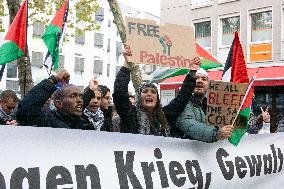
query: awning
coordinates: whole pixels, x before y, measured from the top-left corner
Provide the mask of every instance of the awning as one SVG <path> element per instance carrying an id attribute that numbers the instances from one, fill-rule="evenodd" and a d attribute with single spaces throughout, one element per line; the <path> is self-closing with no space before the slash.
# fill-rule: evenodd
<path id="1" fill-rule="evenodd" d="M 254 76 L 258 68 L 259 70 L 255 82 L 255 86 L 284 86 L 284 66 L 277 66 L 273 67 L 269 67 L 253 68 L 248 68 L 248 74 L 250 78 Z M 186 75 L 180 75 L 180 76 L 169 78 L 164 80 L 163 82 L 159 83 L 161 90 L 177 89 L 182 86 L 181 85 Z M 221 80 L 221 75 L 222 77 L 223 70 L 219 70 L 215 71 L 208 71 L 209 76 L 211 80 Z"/>

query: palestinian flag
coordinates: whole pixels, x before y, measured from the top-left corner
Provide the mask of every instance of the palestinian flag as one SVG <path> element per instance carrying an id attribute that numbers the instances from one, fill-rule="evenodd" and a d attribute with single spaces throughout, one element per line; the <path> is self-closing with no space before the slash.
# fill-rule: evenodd
<path id="1" fill-rule="evenodd" d="M 239 37 L 237 32 L 235 32 L 235 36 L 228 55 L 222 77 L 222 81 L 232 82 L 239 83 L 249 83 L 249 80 L 246 66 L 245 59 Z M 250 112 L 250 108 L 252 101 L 254 91 L 253 84 L 254 78 L 250 83 L 249 88 L 248 86 L 247 92 L 240 107 L 238 119 L 243 122 L 244 122 L 245 126 L 244 128 L 238 128 L 234 129 L 232 135 L 229 139 L 229 140 L 233 145 L 237 146 L 240 141 L 241 137 L 245 134 L 248 128 L 248 123 Z"/>
<path id="2" fill-rule="evenodd" d="M 4 39 L 5 40 L 4 44 L 0 47 L 0 64 L 2 65 L 18 59 L 25 55 L 26 51 L 26 45 L 27 25 L 27 1 L 25 0 L 24 2 L 18 11 L 11 25 L 7 34 Z"/>
<path id="3" fill-rule="evenodd" d="M 69 2 L 70 1 L 66 0 L 56 14 L 54 18 L 50 24 L 46 29 L 44 34 L 42 37 L 43 40 L 48 49 L 48 52 L 45 59 L 44 64 L 45 67 L 52 69 L 53 65 L 55 70 L 58 69 L 59 55 L 59 50 L 60 46 L 61 38 L 63 39 L 63 35 L 62 35 L 64 30 L 68 15 Z"/>
<path id="4" fill-rule="evenodd" d="M 160 67 L 157 69 L 151 74 L 152 78 L 152 82 L 155 82 L 163 80 L 170 77 L 173 77 L 186 74 L 188 73 L 189 69 L 179 68 Z M 202 68 L 206 70 L 219 67 L 222 67 L 222 64 L 208 52 L 204 49 L 197 43 L 196 44 L 196 51 L 198 56 L 200 56 L 201 62 L 202 63 L 201 68 Z"/>

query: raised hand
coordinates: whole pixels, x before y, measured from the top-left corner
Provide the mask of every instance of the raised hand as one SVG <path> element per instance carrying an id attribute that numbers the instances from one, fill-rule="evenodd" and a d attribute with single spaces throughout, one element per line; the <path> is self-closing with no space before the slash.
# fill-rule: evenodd
<path id="1" fill-rule="evenodd" d="M 190 70 L 198 70 L 199 69 L 201 65 L 201 61 L 199 56 L 194 57 L 191 61 L 192 63 L 192 67 L 191 65 Z"/>
<path id="2" fill-rule="evenodd" d="M 90 89 L 93 91 L 95 91 L 98 87 L 98 81 L 96 76 L 95 76 L 90 80 L 89 85 Z"/>
<path id="3" fill-rule="evenodd" d="M 126 44 L 124 44 L 124 47 L 123 54 L 126 60 L 127 62 L 128 60 L 128 56 L 132 56 L 132 52 L 130 46 Z"/>
<path id="4" fill-rule="evenodd" d="M 265 112 L 261 106 L 260 108 L 262 113 L 261 114 L 262 117 L 264 122 L 268 123 L 269 121 L 270 123 L 270 115 L 268 111 L 269 107 L 268 106 L 265 110 Z"/>

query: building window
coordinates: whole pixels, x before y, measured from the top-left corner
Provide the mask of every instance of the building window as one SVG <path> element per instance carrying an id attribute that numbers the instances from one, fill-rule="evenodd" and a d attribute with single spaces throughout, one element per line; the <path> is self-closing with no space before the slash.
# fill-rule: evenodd
<path id="1" fill-rule="evenodd" d="M 116 63 L 119 64 L 119 58 L 122 53 L 122 43 L 120 42 L 116 42 Z"/>
<path id="2" fill-rule="evenodd" d="M 17 78 L 17 61 L 13 61 L 13 62 L 7 64 L 7 78 Z"/>
<path id="3" fill-rule="evenodd" d="M 282 17 L 281 21 L 282 25 L 281 23 L 282 28 L 281 31 L 282 34 L 281 35 L 282 37 L 281 38 L 282 48 L 281 53 L 282 51 L 281 56 L 281 60 L 284 60 L 284 3 L 282 6 L 282 15 L 281 19 Z"/>
<path id="4" fill-rule="evenodd" d="M 34 22 L 33 25 L 33 36 L 42 36 L 44 32 L 44 24 L 39 22 Z"/>
<path id="5" fill-rule="evenodd" d="M 251 42 L 270 41 L 272 40 L 272 11 L 267 11 L 263 12 L 255 13 L 251 14 Z"/>
<path id="6" fill-rule="evenodd" d="M 223 46 L 230 45 L 232 42 L 234 38 L 234 34 L 237 30 L 239 33 L 240 29 L 240 17 L 238 16 L 234 16 L 236 17 L 223 18 L 221 19 L 222 29 L 222 44 Z"/>
<path id="7" fill-rule="evenodd" d="M 85 32 L 81 33 L 83 34 L 75 34 L 75 44 L 84 45 L 85 43 Z"/>
<path id="8" fill-rule="evenodd" d="M 272 59 L 272 11 L 270 10 L 266 10 L 268 11 L 256 12 L 250 14 L 251 33 L 250 38 L 251 36 L 249 47 L 250 52 L 249 55 L 249 62 L 262 62 L 271 61 Z"/>
<path id="9" fill-rule="evenodd" d="M 84 63 L 85 59 L 80 57 L 75 57 L 75 64 L 74 71 L 77 72 L 75 71 L 84 72 Z"/>
<path id="10" fill-rule="evenodd" d="M 103 42 L 104 34 L 99 33 L 95 33 L 94 36 L 94 46 L 98 48 L 102 48 L 103 46 Z"/>
<path id="11" fill-rule="evenodd" d="M 64 55 L 60 55 L 59 58 L 59 66 L 58 64 L 59 69 L 64 69 L 65 56 Z"/>
<path id="12" fill-rule="evenodd" d="M 6 89 L 8 90 L 12 90 L 16 92 L 20 91 L 19 90 L 19 82 L 14 80 L 6 80 Z"/>
<path id="13" fill-rule="evenodd" d="M 116 66 L 116 72 L 115 76 L 116 76 L 121 68 L 121 66 Z"/>
<path id="14" fill-rule="evenodd" d="M 108 39 L 107 48 L 107 52 L 111 51 L 110 50 L 110 40 L 112 39 Z"/>
<path id="15" fill-rule="evenodd" d="M 32 55 L 32 60 L 31 65 L 33 66 L 42 67 L 43 65 L 43 52 L 34 52 L 33 50 Z"/>
<path id="16" fill-rule="evenodd" d="M 111 76 L 110 75 L 110 64 L 107 64 L 107 77 Z"/>
<path id="17" fill-rule="evenodd" d="M 102 22 L 104 19 L 104 8 L 100 7 L 99 8 L 95 14 L 95 20 L 98 22 Z"/>
<path id="18" fill-rule="evenodd" d="M 191 7 L 192 9 L 197 8 L 209 6 L 213 5 L 212 4 L 212 0 L 191 0 Z"/>
<path id="19" fill-rule="evenodd" d="M 195 38 L 196 42 L 198 42 L 202 47 L 207 48 L 211 48 L 211 21 L 206 21 L 204 22 L 196 23 L 194 24 L 195 28 Z"/>
<path id="20" fill-rule="evenodd" d="M 219 4 L 223 3 L 227 3 L 235 1 L 240 1 L 238 0 L 218 0 L 218 3 L 221 3 Z"/>
<path id="21" fill-rule="evenodd" d="M 94 68 L 93 73 L 96 74 L 102 74 L 103 68 L 103 61 L 101 60 L 94 60 Z"/>

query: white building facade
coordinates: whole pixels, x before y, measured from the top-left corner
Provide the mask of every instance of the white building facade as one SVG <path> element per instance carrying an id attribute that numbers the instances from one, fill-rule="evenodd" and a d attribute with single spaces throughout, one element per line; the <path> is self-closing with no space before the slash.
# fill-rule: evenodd
<path id="1" fill-rule="evenodd" d="M 100 25 L 100 29 L 96 31 L 88 31 L 79 36 L 71 37 L 68 38 L 68 42 L 63 43 L 60 53 L 59 67 L 67 70 L 71 76 L 70 83 L 78 86 L 82 88 L 86 87 L 93 76 L 97 76 L 100 84 L 108 86 L 113 91 L 114 80 L 117 73 L 124 62 L 122 54 L 123 47 L 116 26 L 113 22 L 113 16 L 110 10 L 108 2 L 103 0 L 97 0 L 100 7 L 95 16 L 96 22 Z M 44 32 L 44 25 L 40 23 L 33 23 L 33 25 L 28 27 L 28 40 L 30 60 L 32 65 L 32 74 L 34 83 L 36 84 L 41 80 L 48 77 L 47 72 L 43 66 L 43 64 L 47 50 L 41 37 Z M 8 63 L 6 67 L 2 80 L 0 83 L 0 90 L 9 89 L 19 91 L 17 68 L 16 63 Z M 151 19 L 158 21 L 159 18 L 149 13 L 143 12 L 127 6 L 125 5 L 121 5 L 121 9 L 124 16 L 128 16 Z M 5 32 L 0 33 L 0 45 L 1 45 L 8 29 L 9 18 L 6 15 L 3 19 L 3 23 L 5 30 Z M 148 73 L 154 70 L 148 67 Z M 67 33 L 71 31 L 68 28 Z M 135 91 L 132 87 L 131 91 Z"/>

